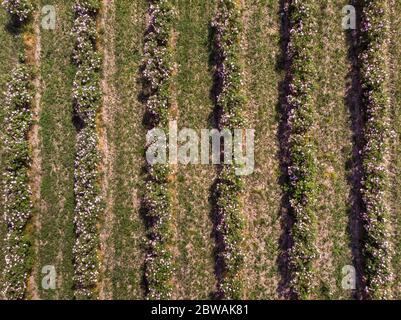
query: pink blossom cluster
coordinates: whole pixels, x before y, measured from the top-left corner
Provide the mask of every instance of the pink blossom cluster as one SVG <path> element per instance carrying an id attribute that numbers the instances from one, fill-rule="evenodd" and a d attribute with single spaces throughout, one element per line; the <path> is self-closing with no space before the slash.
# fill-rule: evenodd
<path id="1" fill-rule="evenodd" d="M 146 84 L 145 87 L 147 97 L 147 111 L 152 119 L 153 125 L 159 125 L 166 126 L 168 119 L 168 113 L 170 106 L 170 98 L 168 94 L 173 67 L 171 48 L 169 47 L 169 43 L 171 35 L 171 25 L 173 21 L 174 9 L 169 0 L 150 1 L 149 12 L 150 19 L 148 27 L 148 31 L 145 36 L 144 53 L 144 68 L 142 74 L 144 80 Z"/>
<path id="2" fill-rule="evenodd" d="M 16 18 L 20 22 L 22 22 L 28 19 L 32 13 L 34 8 L 31 1 L 29 0 L 3 0 L 2 5 L 11 16 Z"/>

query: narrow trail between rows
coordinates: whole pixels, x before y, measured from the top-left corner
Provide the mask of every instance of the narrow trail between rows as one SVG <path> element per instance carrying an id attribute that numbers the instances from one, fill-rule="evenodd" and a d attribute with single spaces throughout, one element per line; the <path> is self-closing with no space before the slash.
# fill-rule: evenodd
<path id="1" fill-rule="evenodd" d="M 41 64 L 41 41 L 40 18 L 40 12 L 36 12 L 34 19 L 34 35 L 35 39 L 34 56 L 34 67 L 36 75 L 33 83 L 35 92 L 33 107 L 33 123 L 29 139 L 32 152 L 32 160 L 30 173 L 30 177 L 33 203 L 36 210 L 34 211 L 32 221 L 33 226 L 35 229 L 35 234 L 38 233 L 41 227 L 40 218 L 41 206 L 40 191 L 42 172 L 41 166 L 42 162 L 40 149 L 41 145 L 39 130 L 39 121 L 41 109 L 42 89 L 42 83 L 40 74 Z M 34 300 L 40 300 L 37 278 L 37 268 L 33 268 L 32 272 L 29 278 L 28 289 L 28 295 Z M 36 236 L 33 245 L 34 256 L 37 256 L 39 244 L 38 238 Z"/>
<path id="2" fill-rule="evenodd" d="M 114 156 L 113 146 L 109 140 L 110 132 L 112 129 L 114 121 L 113 116 L 114 111 L 117 101 L 116 90 L 113 80 L 116 72 L 115 51 L 115 31 L 114 27 L 115 19 L 115 5 L 114 0 L 103 0 L 103 12 L 102 10 L 100 25 L 105 34 L 103 44 L 103 78 L 101 83 L 103 94 L 103 105 L 101 114 L 102 128 L 100 134 L 100 148 L 102 155 L 101 172 L 103 173 L 102 188 L 102 196 L 105 202 L 105 208 L 104 215 L 101 220 L 102 222 L 102 228 L 100 233 L 101 261 L 101 279 L 99 285 L 99 299 L 112 299 L 111 290 L 105 290 L 112 287 L 111 278 L 106 276 L 106 270 L 113 270 L 114 250 L 110 241 L 107 240 L 112 236 L 114 216 L 113 215 L 113 196 L 112 191 L 109 187 L 110 183 L 114 176 L 113 168 Z"/>

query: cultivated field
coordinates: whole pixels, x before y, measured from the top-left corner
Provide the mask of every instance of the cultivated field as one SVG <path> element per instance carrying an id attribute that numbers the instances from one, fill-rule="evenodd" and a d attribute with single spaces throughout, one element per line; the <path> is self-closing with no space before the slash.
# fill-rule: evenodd
<path id="1" fill-rule="evenodd" d="M 32 0 L 17 1 L 5 0 L 0 11 L 0 168 L 1 172 L 0 275 L 0 299 L 285 299 L 401 299 L 401 3 L 397 0 Z M 201 129 L 255 129 L 254 173 L 241 177 L 235 174 L 237 160 L 231 155 L 232 164 L 148 164 L 146 155 L 155 143 L 147 140 L 147 131 L 157 128 L 168 130 L 170 120 L 177 120 L 178 129 L 191 128 L 200 136 Z M 356 9 L 355 30 L 343 29 L 344 6 L 351 5 Z"/>

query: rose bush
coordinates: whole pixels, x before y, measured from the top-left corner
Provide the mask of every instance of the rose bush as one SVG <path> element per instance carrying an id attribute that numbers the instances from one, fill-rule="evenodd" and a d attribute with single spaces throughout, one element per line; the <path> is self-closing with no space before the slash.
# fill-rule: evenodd
<path id="1" fill-rule="evenodd" d="M 241 8 L 237 1 L 231 0 L 219 0 L 217 14 L 212 24 L 215 36 L 214 40 L 216 60 L 217 97 L 216 102 L 216 112 L 219 116 L 218 122 L 219 130 L 227 129 L 232 130 L 242 128 L 244 123 L 242 112 L 245 101 L 242 91 L 242 66 L 240 62 L 240 43 L 242 27 L 242 17 Z M 214 192 L 214 196 L 216 204 L 215 208 L 217 221 L 216 227 L 218 247 L 218 263 L 222 273 L 218 283 L 217 297 L 225 299 L 242 299 L 242 288 L 241 273 L 244 263 L 244 254 L 242 249 L 244 225 L 240 198 L 243 187 L 242 179 L 234 172 L 237 165 L 234 160 L 232 165 L 223 165 L 219 174 Z"/>
<path id="2" fill-rule="evenodd" d="M 3 198 L 4 218 L 7 229 L 4 248 L 5 254 L 5 267 L 3 271 L 4 278 L 3 289 L 3 294 L 8 300 L 23 299 L 25 292 L 27 279 L 31 268 L 30 253 L 31 243 L 24 230 L 32 214 L 31 192 L 29 184 L 28 173 L 30 166 L 30 159 L 28 139 L 28 134 L 32 121 L 31 101 L 33 97 L 32 90 L 32 74 L 28 67 L 22 64 L 13 70 L 10 81 L 8 82 L 5 103 L 5 107 L 7 115 L 4 121 L 5 127 L 5 137 L 4 144 L 6 156 L 5 169 L 3 177 Z"/>
<path id="3" fill-rule="evenodd" d="M 316 189 L 315 180 L 316 163 L 312 132 L 315 111 L 313 107 L 312 95 L 313 89 L 313 76 L 315 69 L 313 58 L 314 43 L 313 42 L 316 25 L 313 19 L 314 3 L 308 0 L 298 1 L 294 0 L 290 2 L 288 9 L 289 29 L 288 55 L 289 67 L 288 71 L 289 84 L 286 105 L 289 133 L 289 155 L 288 176 L 289 214 L 292 220 L 292 227 L 290 231 L 292 243 L 288 253 L 289 257 L 290 284 L 291 294 L 300 299 L 307 299 L 312 290 L 313 268 L 313 263 L 317 256 L 317 250 L 315 245 L 316 233 L 316 218 L 313 207 Z"/>
<path id="4" fill-rule="evenodd" d="M 99 170 L 100 156 L 98 148 L 98 137 L 96 120 L 101 104 L 101 94 L 100 79 L 101 59 L 99 54 L 96 50 L 97 33 L 96 26 L 97 15 L 100 8 L 100 1 L 77 1 L 74 7 L 75 17 L 72 34 L 75 40 L 75 47 L 72 55 L 76 66 L 76 72 L 73 87 L 74 112 L 78 120 L 79 124 L 76 142 L 76 152 L 74 176 L 75 180 L 74 188 L 75 200 L 74 222 L 76 237 L 75 243 L 73 248 L 75 296 L 78 299 L 89 299 L 94 297 L 99 274 L 99 260 L 97 251 L 99 247 L 99 232 L 97 227 L 98 219 L 102 209 L 102 202 L 99 184 Z"/>
<path id="5" fill-rule="evenodd" d="M 6 10 L 12 17 L 17 19 L 19 22 L 23 22 L 28 19 L 31 15 L 33 11 L 34 8 L 32 2 L 29 0 L 3 0 L 2 5 Z"/>
<path id="6" fill-rule="evenodd" d="M 170 169 L 168 164 L 148 165 L 148 177 L 145 187 L 144 201 L 148 223 L 148 252 L 145 259 L 145 275 L 147 290 L 146 295 L 148 299 L 171 299 L 172 259 L 171 248 L 170 248 L 172 236 L 171 232 L 171 201 L 169 175 Z M 150 116 L 152 128 L 159 127 L 166 130 L 169 119 L 169 111 L 171 107 L 171 94 L 170 89 L 173 66 L 171 49 L 169 43 L 171 38 L 174 9 L 170 0 L 152 0 L 148 10 L 150 18 L 144 46 L 144 66 L 143 70 L 144 90 L 147 100 L 146 104 L 147 112 Z"/>
<path id="7" fill-rule="evenodd" d="M 385 203 L 385 193 L 387 184 L 388 170 L 386 163 L 386 157 L 388 153 L 389 141 L 389 106 L 390 102 L 387 87 L 389 77 L 386 57 L 387 47 L 389 43 L 389 24 L 385 0 L 363 0 L 362 4 L 363 8 L 360 30 L 360 52 L 359 56 L 360 68 L 360 75 L 362 90 L 362 103 L 365 121 L 364 126 L 364 146 L 362 152 L 362 162 L 363 169 L 362 188 L 363 212 L 362 216 L 364 231 L 362 250 L 364 261 L 364 279 L 367 298 L 378 299 L 389 298 L 389 284 L 392 278 L 390 267 L 391 247 L 390 249 L 387 221 L 389 213 Z"/>

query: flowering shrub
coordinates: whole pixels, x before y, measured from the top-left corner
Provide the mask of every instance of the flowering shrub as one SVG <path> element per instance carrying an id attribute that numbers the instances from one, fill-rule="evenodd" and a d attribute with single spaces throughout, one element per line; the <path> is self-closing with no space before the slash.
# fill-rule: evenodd
<path id="1" fill-rule="evenodd" d="M 388 139 L 389 129 L 388 124 L 389 98 L 386 87 L 388 78 L 386 62 L 386 48 L 388 44 L 388 18 L 385 11 L 386 5 L 385 0 L 364 0 L 361 26 L 360 53 L 359 57 L 360 63 L 360 74 L 362 90 L 362 102 L 365 114 L 364 135 L 365 144 L 362 151 L 363 170 L 362 187 L 361 191 L 364 208 L 364 212 L 362 216 L 364 227 L 363 247 L 362 251 L 364 259 L 364 279 L 366 286 L 366 297 L 376 299 L 389 298 L 388 284 L 392 277 L 390 270 L 390 253 L 389 238 L 386 223 L 389 214 L 385 204 L 385 194 L 387 175 L 387 171 L 385 158 L 388 152 Z"/>
<path id="2" fill-rule="evenodd" d="M 5 126 L 5 138 L 4 143 L 6 155 L 5 170 L 3 178 L 3 195 L 4 217 L 7 228 L 4 250 L 6 263 L 3 272 L 4 277 L 3 294 L 8 299 L 22 299 L 25 293 L 27 278 L 31 268 L 30 261 L 30 249 L 31 245 L 28 236 L 23 233 L 31 216 L 32 208 L 30 197 L 31 193 L 28 178 L 28 172 L 30 165 L 30 159 L 28 141 L 28 134 L 32 120 L 31 101 L 32 101 L 31 72 L 26 66 L 22 65 L 14 69 L 7 87 L 5 107 L 7 115 L 4 122 Z"/>
<path id="3" fill-rule="evenodd" d="M 2 5 L 8 13 L 19 21 L 22 22 L 28 19 L 33 11 L 34 8 L 30 0 L 3 0 Z"/>
<path id="4" fill-rule="evenodd" d="M 74 177 L 75 211 L 74 220 L 76 239 L 73 250 L 75 270 L 74 274 L 75 292 L 76 299 L 86 299 L 94 297 L 99 273 L 99 260 L 97 254 L 99 243 L 99 238 L 97 226 L 98 218 L 102 208 L 99 184 L 99 173 L 98 169 L 100 158 L 98 147 L 98 140 L 96 118 L 101 102 L 100 75 L 101 59 L 99 54 L 96 50 L 96 39 L 97 35 L 96 24 L 96 18 L 100 5 L 100 1 L 83 1 L 76 1 L 75 8 L 75 19 L 72 33 L 75 39 L 75 48 L 73 54 L 73 58 L 77 68 L 73 85 L 74 111 L 81 125 L 78 131 L 76 143 L 76 153 Z"/>
<path id="5" fill-rule="evenodd" d="M 242 75 L 240 59 L 241 15 L 241 8 L 236 0 L 219 0 L 217 16 L 212 24 L 215 31 L 215 51 L 217 60 L 216 73 L 219 90 L 217 94 L 216 108 L 219 115 L 218 124 L 221 129 L 233 130 L 243 127 L 243 118 L 241 114 L 245 100 L 242 94 Z M 231 165 L 223 165 L 218 177 L 215 190 L 217 224 L 216 227 L 219 256 L 217 261 L 222 272 L 221 279 L 219 279 L 217 294 L 219 298 L 230 299 L 241 299 L 242 295 L 241 272 L 244 262 L 244 255 L 242 249 L 244 222 L 242 215 L 240 198 L 242 189 L 242 182 L 240 177 L 235 174 L 235 162 Z"/>
<path id="6" fill-rule="evenodd" d="M 148 251 L 145 261 L 145 276 L 147 288 L 147 299 L 167 299 L 171 297 L 172 257 L 170 246 L 172 237 L 171 232 L 171 198 L 169 190 L 169 178 L 170 170 L 168 165 L 158 165 L 148 166 L 148 178 L 146 183 L 144 201 L 147 213 L 148 225 Z M 147 96 L 147 111 L 151 118 L 152 126 L 166 128 L 169 118 L 169 110 L 171 106 L 170 97 L 170 80 L 173 68 L 172 57 L 169 45 L 171 34 L 174 11 L 170 0 L 155 0 L 150 2 L 149 11 L 150 20 L 148 27 L 148 32 L 145 37 L 144 54 L 144 68 L 143 72 L 144 90 Z"/>
<path id="7" fill-rule="evenodd" d="M 293 222 L 291 232 L 292 245 L 289 251 L 290 288 L 293 295 L 301 299 L 307 299 L 312 288 L 313 262 L 317 256 L 315 244 L 316 232 L 316 219 L 313 208 L 315 185 L 315 154 L 313 145 L 312 128 L 314 116 L 313 102 L 311 97 L 314 66 L 312 57 L 313 45 L 313 36 L 315 27 L 313 19 L 313 1 L 295 1 L 290 2 L 288 10 L 290 33 L 288 48 L 288 56 L 290 64 L 288 72 L 289 80 L 289 91 L 287 97 L 289 137 L 289 164 L 288 168 L 289 188 L 288 192 L 290 205 L 289 212 Z"/>
<path id="8" fill-rule="evenodd" d="M 170 105 L 170 99 L 169 94 L 170 80 L 173 68 L 172 57 L 169 46 L 172 25 L 172 21 L 174 14 L 173 8 L 169 0 L 156 0 L 151 2 L 149 9 L 150 20 L 148 28 L 148 32 L 145 37 L 144 58 L 144 65 L 143 76 L 148 97 L 147 102 L 147 110 L 152 118 L 153 126 L 166 126 L 168 121 L 168 113 Z"/>

